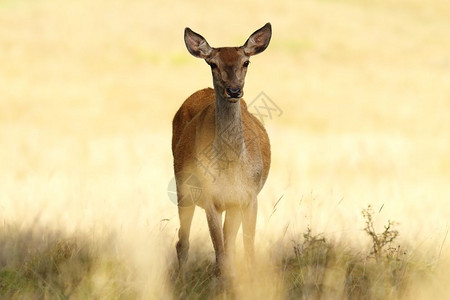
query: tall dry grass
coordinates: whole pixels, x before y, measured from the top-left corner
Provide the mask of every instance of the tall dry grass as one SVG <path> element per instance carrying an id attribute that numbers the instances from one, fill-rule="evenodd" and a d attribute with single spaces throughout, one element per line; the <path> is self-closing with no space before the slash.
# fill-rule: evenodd
<path id="1" fill-rule="evenodd" d="M 193 278 L 205 278 L 190 286 L 180 287 L 172 277 L 178 221 L 176 208 L 166 193 L 173 175 L 170 148 L 172 116 L 185 98 L 198 89 L 212 85 L 208 67 L 188 54 L 181 38 L 185 25 L 203 34 L 213 46 L 242 44 L 250 33 L 269 20 L 273 26 L 273 38 L 267 52 L 253 58 L 247 77 L 245 93 L 249 102 L 262 91 L 284 111 L 265 122 L 272 142 L 273 162 L 269 179 L 260 197 L 260 210 L 257 229 L 258 279 L 252 279 L 242 262 L 242 281 L 235 294 L 243 298 L 315 297 L 338 298 L 446 298 L 450 260 L 449 240 L 450 174 L 450 123 L 447 112 L 450 108 L 450 36 L 449 3 L 443 0 L 287 1 L 268 4 L 255 1 L 240 2 L 124 1 L 47 1 L 5 0 L 0 3 L 0 146 L 1 295 L 19 298 L 29 295 L 39 297 L 149 298 L 206 297 L 214 295 L 214 280 L 208 272 L 213 256 L 203 213 L 198 209 L 193 226 L 191 265 Z M 361 210 L 372 204 L 374 230 L 381 232 L 388 219 L 398 222 L 396 243 L 404 250 L 399 257 L 378 263 L 370 257 L 371 239 L 367 234 Z M 392 278 L 404 278 L 398 285 Z"/>

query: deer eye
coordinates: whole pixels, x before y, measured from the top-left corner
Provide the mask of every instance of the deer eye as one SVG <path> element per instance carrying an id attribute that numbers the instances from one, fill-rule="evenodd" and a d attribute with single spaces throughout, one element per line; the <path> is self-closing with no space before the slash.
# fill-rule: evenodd
<path id="1" fill-rule="evenodd" d="M 249 67 L 247 66 L 251 63 L 249 61 L 245 61 L 243 64 L 243 67 Z"/>
<path id="2" fill-rule="evenodd" d="M 210 69 L 214 69 L 218 67 L 217 66 L 216 64 L 211 62 L 207 62 L 207 64 L 212 68 Z"/>

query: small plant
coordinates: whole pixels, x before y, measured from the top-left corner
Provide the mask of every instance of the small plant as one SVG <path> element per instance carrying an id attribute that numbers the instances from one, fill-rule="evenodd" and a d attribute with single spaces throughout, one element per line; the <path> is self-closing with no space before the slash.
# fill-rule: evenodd
<path id="1" fill-rule="evenodd" d="M 362 210 L 362 214 L 366 222 L 364 230 L 372 239 L 372 249 L 370 254 L 374 256 L 378 260 L 384 256 L 390 258 L 397 256 L 400 252 L 400 246 L 395 247 L 391 245 L 398 236 L 399 232 L 393 228 L 397 223 L 388 219 L 388 224 L 384 226 L 384 231 L 380 233 L 377 233 L 374 227 L 373 220 L 374 211 L 370 204 L 367 208 Z"/>
<path id="2" fill-rule="evenodd" d="M 285 254 L 281 260 L 281 268 L 288 292 L 289 299 L 294 299 L 303 298 L 312 299 L 320 297 L 327 288 L 325 283 L 327 271 L 330 264 L 334 264 L 334 259 L 335 253 L 333 247 L 322 234 L 313 234 L 309 225 L 303 235 L 302 242 L 294 240 L 293 254 Z"/>
<path id="3" fill-rule="evenodd" d="M 330 247 L 327 243 L 326 239 L 321 235 L 313 235 L 310 227 L 308 226 L 306 231 L 303 235 L 303 244 L 295 243 L 294 248 L 294 252 L 296 257 L 298 261 L 313 263 L 316 265 L 325 265 L 328 257 L 328 252 Z"/>

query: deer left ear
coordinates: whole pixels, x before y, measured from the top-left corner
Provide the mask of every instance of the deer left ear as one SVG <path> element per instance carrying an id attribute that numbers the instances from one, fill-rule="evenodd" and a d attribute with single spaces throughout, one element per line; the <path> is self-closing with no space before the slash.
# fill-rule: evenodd
<path id="1" fill-rule="evenodd" d="M 271 25 L 270 23 L 266 23 L 263 27 L 254 32 L 248 39 L 244 45 L 243 48 L 246 55 L 250 56 L 255 55 L 262 52 L 266 49 L 269 44 L 271 38 L 272 32 Z"/>

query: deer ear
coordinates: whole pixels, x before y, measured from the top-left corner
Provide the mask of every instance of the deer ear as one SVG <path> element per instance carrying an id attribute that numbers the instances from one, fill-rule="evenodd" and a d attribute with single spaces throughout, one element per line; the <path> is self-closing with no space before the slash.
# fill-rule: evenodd
<path id="1" fill-rule="evenodd" d="M 266 49 L 269 44 L 271 37 L 272 32 L 271 25 L 270 23 L 266 23 L 264 26 L 256 31 L 251 35 L 243 46 L 245 54 L 249 56 L 255 55 L 262 52 Z"/>
<path id="2" fill-rule="evenodd" d="M 200 35 L 196 33 L 189 28 L 185 28 L 184 37 L 185 43 L 188 50 L 193 56 L 205 59 L 206 58 L 211 54 L 212 50 L 212 49 L 204 38 Z"/>

